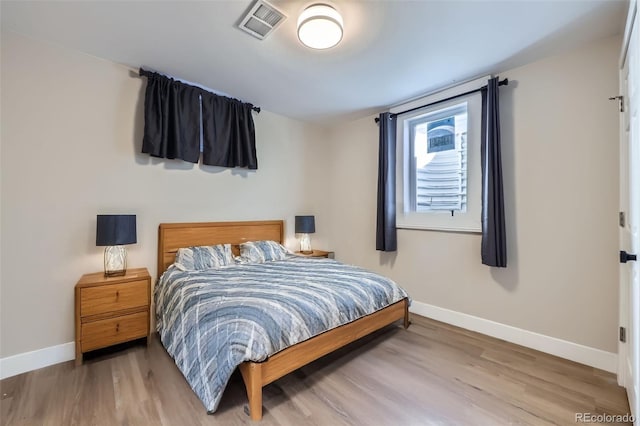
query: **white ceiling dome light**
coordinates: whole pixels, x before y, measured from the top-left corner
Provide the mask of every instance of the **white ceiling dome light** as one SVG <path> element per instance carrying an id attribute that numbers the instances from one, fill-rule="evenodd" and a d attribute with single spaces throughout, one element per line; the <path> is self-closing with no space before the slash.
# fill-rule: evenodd
<path id="1" fill-rule="evenodd" d="M 326 4 L 317 3 L 308 7 L 299 15 L 297 26 L 299 40 L 306 46 L 315 49 L 327 49 L 333 47 L 339 43 L 343 36 L 343 21 L 342 17 L 336 9 Z"/>

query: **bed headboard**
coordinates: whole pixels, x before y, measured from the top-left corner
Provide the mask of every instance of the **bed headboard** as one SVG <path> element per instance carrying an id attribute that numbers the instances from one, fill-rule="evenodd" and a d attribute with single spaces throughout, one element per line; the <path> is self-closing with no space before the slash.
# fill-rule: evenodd
<path id="1" fill-rule="evenodd" d="M 237 256 L 239 252 L 239 244 L 247 241 L 272 240 L 282 243 L 284 234 L 284 220 L 272 220 L 270 221 L 217 222 L 187 223 L 164 223 L 159 225 L 158 236 L 158 278 L 174 261 L 177 250 L 184 247 L 214 245 L 219 244 L 232 244 L 232 249 Z"/>

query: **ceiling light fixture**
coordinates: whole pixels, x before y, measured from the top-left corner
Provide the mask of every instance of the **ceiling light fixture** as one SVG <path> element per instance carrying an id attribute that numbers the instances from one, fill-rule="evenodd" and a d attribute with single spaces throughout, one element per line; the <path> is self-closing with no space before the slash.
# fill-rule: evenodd
<path id="1" fill-rule="evenodd" d="M 327 49 L 335 46 L 341 41 L 343 34 L 343 23 L 342 16 L 332 7 L 326 4 L 317 3 L 308 7 L 299 15 L 297 27 L 299 40 L 306 46 L 315 49 Z"/>

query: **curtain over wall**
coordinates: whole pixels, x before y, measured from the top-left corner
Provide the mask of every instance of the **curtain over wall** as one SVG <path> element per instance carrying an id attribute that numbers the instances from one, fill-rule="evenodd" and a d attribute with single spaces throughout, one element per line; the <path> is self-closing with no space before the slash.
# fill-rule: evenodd
<path id="1" fill-rule="evenodd" d="M 155 73 L 142 74 L 141 70 L 141 75 L 147 75 L 147 83 L 144 108 L 145 118 L 144 134 L 142 152 L 155 157 L 174 159 L 179 159 L 193 163 L 197 163 L 200 156 L 200 109 L 199 90 L 193 87 Z"/>
<path id="2" fill-rule="evenodd" d="M 378 176 L 377 213 L 376 250 L 383 251 L 397 251 L 396 212 L 396 118 L 389 112 L 380 114 L 379 119 L 379 153 Z"/>
<path id="3" fill-rule="evenodd" d="M 227 167 L 245 167 L 251 169 L 257 169 L 257 161 L 255 143 L 255 132 L 252 114 L 252 106 L 234 99 L 226 98 L 205 92 L 202 96 L 203 156 L 203 164 Z M 221 144 L 220 141 L 227 141 Z"/>
<path id="4" fill-rule="evenodd" d="M 156 157 L 182 160 L 194 163 L 199 162 L 202 143 L 203 164 L 224 167 L 244 167 L 257 170 L 257 161 L 255 143 L 255 129 L 252 115 L 253 105 L 212 93 L 198 87 L 192 86 L 154 72 L 140 70 L 140 75 L 147 77 L 144 111 L 145 117 L 144 135 L 142 151 Z"/>
<path id="5" fill-rule="evenodd" d="M 507 254 L 504 207 L 503 182 L 501 156 L 501 147 L 499 113 L 499 79 L 496 77 L 489 80 L 486 89 L 482 89 L 482 118 L 481 139 L 482 185 L 482 234 L 481 251 L 482 263 L 490 266 L 501 267 L 507 267 Z"/>

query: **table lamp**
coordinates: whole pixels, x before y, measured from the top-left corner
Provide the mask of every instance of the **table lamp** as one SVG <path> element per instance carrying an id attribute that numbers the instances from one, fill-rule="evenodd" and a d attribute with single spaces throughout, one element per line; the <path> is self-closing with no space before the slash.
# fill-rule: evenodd
<path id="1" fill-rule="evenodd" d="M 311 246 L 310 233 L 315 233 L 315 219 L 313 215 L 307 216 L 295 216 L 295 232 L 300 235 L 300 252 L 304 254 L 309 254 L 313 253 Z"/>
<path id="2" fill-rule="evenodd" d="M 97 215 L 96 246 L 105 246 L 104 255 L 104 265 L 105 277 L 125 275 L 127 264 L 127 254 L 125 245 L 129 244 L 133 244 L 137 242 L 136 231 L 136 215 Z"/>

